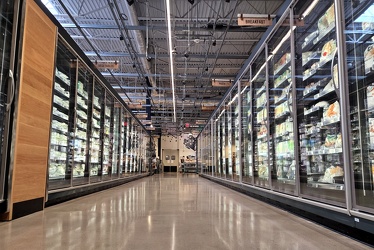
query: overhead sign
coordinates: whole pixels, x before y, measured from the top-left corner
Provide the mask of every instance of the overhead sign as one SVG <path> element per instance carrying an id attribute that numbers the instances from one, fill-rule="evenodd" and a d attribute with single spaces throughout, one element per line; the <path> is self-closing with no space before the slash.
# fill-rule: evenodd
<path id="1" fill-rule="evenodd" d="M 240 18 L 239 16 L 238 21 L 238 25 L 241 26 L 268 26 L 272 25 L 272 19 L 262 18 Z"/>
<path id="2" fill-rule="evenodd" d="M 148 114 L 136 114 L 135 116 L 139 119 L 144 119 L 148 117 Z"/>
<path id="3" fill-rule="evenodd" d="M 231 81 L 215 80 L 214 78 L 212 81 L 212 86 L 215 87 L 231 87 L 232 83 Z"/>
<path id="4" fill-rule="evenodd" d="M 216 108 L 216 106 L 202 106 L 202 111 L 214 111 Z"/>
<path id="5" fill-rule="evenodd" d="M 128 107 L 131 109 L 142 109 L 142 103 L 127 103 Z"/>
<path id="6" fill-rule="evenodd" d="M 95 60 L 97 61 L 93 61 L 93 64 L 97 67 L 95 68 L 102 69 L 118 69 L 119 67 L 119 65 L 117 61 L 100 60 Z"/>
<path id="7" fill-rule="evenodd" d="M 141 120 L 141 123 L 144 125 L 151 125 L 152 123 L 152 121 L 150 120 Z"/>
<path id="8" fill-rule="evenodd" d="M 205 120 L 196 120 L 196 124 L 200 125 L 204 125 L 208 122 Z"/>

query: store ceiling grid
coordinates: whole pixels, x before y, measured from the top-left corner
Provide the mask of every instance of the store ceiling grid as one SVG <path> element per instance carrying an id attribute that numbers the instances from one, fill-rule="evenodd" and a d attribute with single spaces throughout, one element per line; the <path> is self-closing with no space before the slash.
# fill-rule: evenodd
<path id="1" fill-rule="evenodd" d="M 151 93 L 150 101 L 152 125 L 156 128 L 155 133 L 177 135 L 187 132 L 200 131 L 203 125 L 195 125 L 197 120 L 207 120 L 213 111 L 203 111 L 201 106 L 218 106 L 229 87 L 212 87 L 212 79 L 234 80 L 240 70 L 265 31 L 267 27 L 238 27 L 237 14 L 275 14 L 285 0 L 234 1 L 220 0 L 171 0 L 172 42 L 175 50 L 174 59 L 174 70 L 176 106 L 176 122 L 173 122 L 173 105 L 167 31 L 165 0 L 136 0 L 132 1 L 118 0 L 97 0 L 93 1 L 81 0 L 43 0 L 57 19 L 91 60 L 110 60 L 119 62 L 119 70 L 102 70 L 103 75 L 127 103 L 142 103 L 142 109 L 133 110 L 134 114 L 146 112 L 147 93 Z M 185 123 L 191 125 L 187 129 Z"/>

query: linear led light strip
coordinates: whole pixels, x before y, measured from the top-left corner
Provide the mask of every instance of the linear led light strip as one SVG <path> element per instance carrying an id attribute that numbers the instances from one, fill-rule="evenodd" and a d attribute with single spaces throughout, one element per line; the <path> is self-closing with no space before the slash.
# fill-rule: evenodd
<path id="1" fill-rule="evenodd" d="M 314 0 L 304 12 L 302 15 L 302 19 L 303 18 L 310 14 L 310 13 L 318 3 L 320 1 L 318 0 Z"/>
<path id="2" fill-rule="evenodd" d="M 172 89 L 173 109 L 173 122 L 176 122 L 176 110 L 175 93 L 174 74 L 173 56 L 172 49 L 173 51 L 172 46 L 171 27 L 171 17 L 170 4 L 170 0 L 166 0 L 167 19 L 168 31 L 169 49 L 170 63 L 171 81 Z"/>

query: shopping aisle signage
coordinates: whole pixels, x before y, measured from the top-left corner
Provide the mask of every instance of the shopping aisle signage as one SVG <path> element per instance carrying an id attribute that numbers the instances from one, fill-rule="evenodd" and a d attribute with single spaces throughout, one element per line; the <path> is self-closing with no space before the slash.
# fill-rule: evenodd
<path id="1" fill-rule="evenodd" d="M 271 18 L 267 18 L 249 17 L 245 17 L 239 16 L 238 19 L 238 25 L 241 26 L 268 26 L 272 25 L 272 20 Z"/>
<path id="2" fill-rule="evenodd" d="M 215 87 L 231 87 L 232 83 L 230 79 L 230 81 L 228 81 L 212 80 L 212 86 Z"/>
<path id="3" fill-rule="evenodd" d="M 117 61 L 113 61 L 97 60 L 93 62 L 96 68 L 101 69 L 118 69 L 119 67 L 119 63 Z"/>

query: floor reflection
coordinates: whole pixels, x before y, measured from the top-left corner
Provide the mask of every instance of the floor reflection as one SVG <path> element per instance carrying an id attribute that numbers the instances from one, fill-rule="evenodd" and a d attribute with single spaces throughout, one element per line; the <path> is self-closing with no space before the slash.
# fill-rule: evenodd
<path id="1" fill-rule="evenodd" d="M 352 240 L 253 199 L 201 178 L 194 174 L 159 174 L 94 194 L 90 195 L 48 208 L 43 212 L 38 213 L 6 223 L 0 223 L 0 249 L 163 249 L 304 249 L 344 249 L 366 249 L 366 247 Z"/>

